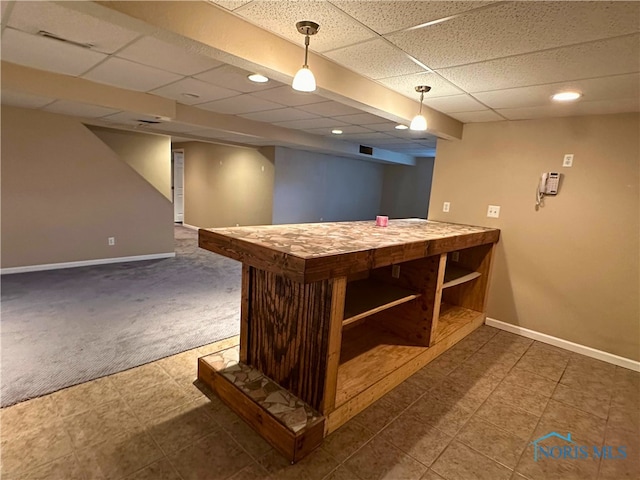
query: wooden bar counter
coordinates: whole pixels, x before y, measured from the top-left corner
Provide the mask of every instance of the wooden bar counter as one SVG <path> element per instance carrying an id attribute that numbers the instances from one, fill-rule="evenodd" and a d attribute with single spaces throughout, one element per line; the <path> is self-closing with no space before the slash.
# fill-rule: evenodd
<path id="1" fill-rule="evenodd" d="M 237 360 L 225 363 L 216 358 L 203 357 L 199 361 L 199 378 L 210 386 L 243 418 L 292 461 L 297 461 L 319 444 L 323 438 L 396 386 L 483 323 L 493 249 L 499 237 L 498 229 L 413 219 L 390 220 L 388 227 L 378 227 L 371 221 L 203 229 L 199 230 L 199 247 L 242 262 L 241 326 L 239 352 L 227 352 Z M 272 401 L 283 395 L 271 393 L 278 388 L 291 397 L 291 412 L 280 404 L 274 407 Z M 244 379 L 262 378 L 260 385 L 275 385 L 257 393 Z"/>

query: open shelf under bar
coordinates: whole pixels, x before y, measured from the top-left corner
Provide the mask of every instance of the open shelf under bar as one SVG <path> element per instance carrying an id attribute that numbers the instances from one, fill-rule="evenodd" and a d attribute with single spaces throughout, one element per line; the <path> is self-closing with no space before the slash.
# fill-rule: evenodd
<path id="1" fill-rule="evenodd" d="M 356 326 L 343 332 L 341 354 L 337 382 L 336 406 L 339 406 L 385 377 L 392 374 L 400 367 L 427 350 L 429 347 L 410 345 L 406 340 L 383 329 L 371 321 Z"/>
<path id="2" fill-rule="evenodd" d="M 481 273 L 468 269 L 459 265 L 460 264 L 452 263 L 446 266 L 443 288 L 451 287 L 470 281 L 481 276 Z"/>
<path id="3" fill-rule="evenodd" d="M 402 288 L 378 281 L 370 279 L 366 279 L 350 282 L 347 286 L 343 325 L 347 325 L 365 317 L 381 311 L 412 300 L 420 296 L 417 292 Z"/>
<path id="4" fill-rule="evenodd" d="M 484 315 L 483 313 L 465 308 L 460 306 L 447 304 L 443 302 L 441 305 L 436 334 L 436 342 L 440 341 L 454 332 L 477 319 L 479 317 Z"/>

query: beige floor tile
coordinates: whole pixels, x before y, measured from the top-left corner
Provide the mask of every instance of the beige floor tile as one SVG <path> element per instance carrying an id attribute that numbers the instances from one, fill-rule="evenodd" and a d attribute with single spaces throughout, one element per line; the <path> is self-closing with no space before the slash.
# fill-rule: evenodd
<path id="1" fill-rule="evenodd" d="M 512 471 L 477 452 L 459 442 L 453 441 L 432 466 L 432 470 L 446 479 L 465 480 L 509 480 L 511 476 Z"/>
<path id="2" fill-rule="evenodd" d="M 604 444 L 611 447 L 612 456 L 621 457 L 621 452 L 619 448 L 624 446 L 625 458 L 611 458 L 601 460 L 599 478 L 603 480 L 636 479 L 640 477 L 640 432 L 627 430 L 612 430 L 607 428 Z"/>
<path id="3" fill-rule="evenodd" d="M 485 351 L 505 352 L 521 356 L 532 344 L 533 340 L 517 335 L 504 331 L 500 331 L 484 346 L 482 350 Z"/>
<path id="4" fill-rule="evenodd" d="M 197 362 L 199 357 L 201 356 L 197 349 L 194 349 L 162 359 L 155 363 L 161 367 L 174 379 L 179 378 L 192 377 L 194 381 L 197 376 Z"/>
<path id="5" fill-rule="evenodd" d="M 338 461 L 342 462 L 373 437 L 373 433 L 365 427 L 353 421 L 349 421 L 344 425 L 325 438 L 321 447 Z"/>
<path id="6" fill-rule="evenodd" d="M 508 385 L 515 385 L 543 396 L 550 397 L 552 395 L 557 383 L 549 379 L 523 369 L 516 364 L 503 380 L 504 383 Z"/>
<path id="7" fill-rule="evenodd" d="M 496 354 L 493 352 L 488 352 L 478 351 L 466 360 L 456 371 L 466 367 L 471 372 L 476 371 L 485 375 L 489 375 L 501 378 L 505 376 L 518 361 L 520 357 L 513 354 Z"/>
<path id="8" fill-rule="evenodd" d="M 192 402 L 178 407 L 169 411 L 162 415 L 154 418 L 145 424 L 148 432 L 162 450 L 167 455 L 183 448 L 208 435 L 220 427 L 206 411 L 206 407 Z"/>
<path id="9" fill-rule="evenodd" d="M 95 406 L 90 410 L 74 415 L 63 416 L 63 424 L 69 435 L 75 448 L 83 448 L 100 443 L 110 438 L 118 436 L 127 431 L 143 431 L 142 425 L 126 405 L 123 400 L 119 399 L 111 402 Z"/>
<path id="10" fill-rule="evenodd" d="M 523 370 L 531 372 L 555 382 L 559 381 L 565 370 L 569 361 L 568 357 L 556 355 L 554 351 L 548 351 L 544 348 L 535 349 L 532 347 L 518 360 L 518 367 Z"/>
<path id="11" fill-rule="evenodd" d="M 169 460 L 184 480 L 211 480 L 229 477 L 252 463 L 250 456 L 245 452 L 222 430 L 216 430 L 211 434 L 201 439 L 189 446 L 168 456 Z"/>
<path id="12" fill-rule="evenodd" d="M 615 430 L 630 430 L 636 432 L 640 432 L 640 405 L 629 406 L 625 405 L 626 406 L 611 406 L 609 412 L 609 416 L 607 424 L 607 427 Z"/>
<path id="13" fill-rule="evenodd" d="M 61 416 L 75 415 L 89 410 L 94 407 L 120 399 L 120 395 L 114 386 L 109 377 L 105 377 L 82 384 L 70 387 L 60 391 L 51 394 L 51 399 L 57 412 Z"/>
<path id="14" fill-rule="evenodd" d="M 571 433 L 573 438 L 582 441 L 588 445 L 600 445 L 604 438 L 606 421 L 594 415 L 582 411 L 554 400 L 550 400 L 533 435 L 534 439 L 553 431 L 563 434 Z"/>
<path id="15" fill-rule="evenodd" d="M 519 408 L 535 415 L 541 416 L 549 400 L 549 398 L 518 386 L 516 384 L 503 382 L 493 391 L 492 396 L 501 401 L 508 404 Z"/>
<path id="16" fill-rule="evenodd" d="M 2 436 L 11 435 L 11 434 L 57 422 L 58 415 L 50 395 L 26 401 L 0 410 L 0 423 L 2 427 Z"/>
<path id="17" fill-rule="evenodd" d="M 253 463 L 248 466 L 244 468 L 229 478 L 229 480 L 263 480 L 268 478 L 269 472 L 258 464 L 257 463 Z"/>
<path id="18" fill-rule="evenodd" d="M 194 400 L 199 399 L 206 397 L 206 394 L 202 390 L 203 383 L 199 381 L 194 377 L 179 377 L 173 379 L 179 387 L 185 392 L 188 397 Z"/>
<path id="19" fill-rule="evenodd" d="M 170 410 L 186 404 L 192 402 L 193 398 L 174 381 L 169 378 L 165 381 L 154 385 L 143 390 L 133 389 L 123 395 L 124 400 L 141 422 L 148 423 Z"/>
<path id="20" fill-rule="evenodd" d="M 92 480 L 113 479 L 120 479 L 132 474 L 161 459 L 163 454 L 148 434 L 143 431 L 129 432 L 91 447 L 75 451 L 87 478 Z"/>
<path id="21" fill-rule="evenodd" d="M 446 378 L 446 375 L 442 374 L 441 371 L 434 367 L 430 364 L 428 364 L 402 383 L 408 384 L 420 391 L 425 392 L 434 388 L 442 381 Z"/>
<path id="22" fill-rule="evenodd" d="M 515 468 L 522 453 L 527 445 L 527 441 L 519 437 L 498 428 L 493 425 L 479 419 L 473 417 L 457 435 L 455 439 L 490 458 L 511 469 Z"/>
<path id="23" fill-rule="evenodd" d="M 271 448 L 270 444 L 264 439 L 243 420 L 239 417 L 237 421 L 227 425 L 224 428 L 231 437 L 247 452 L 255 459 L 262 456 L 272 449 Z"/>
<path id="24" fill-rule="evenodd" d="M 607 419 L 610 403 L 610 395 L 607 393 L 592 393 L 581 390 L 574 389 L 562 384 L 559 384 L 553 394 L 552 399 L 592 414 L 604 419 Z"/>
<path id="25" fill-rule="evenodd" d="M 589 373 L 594 376 L 610 377 L 614 377 L 618 367 L 610 363 L 605 362 L 576 353 L 570 353 L 570 359 L 569 363 L 572 368 L 576 368 L 584 371 L 585 373 Z"/>
<path id="26" fill-rule="evenodd" d="M 463 377 L 447 378 L 440 385 L 429 392 L 429 396 L 437 399 L 442 402 L 450 404 L 456 404 L 466 409 L 475 410 L 482 404 L 491 393 L 499 381 L 491 382 L 486 382 L 483 377 L 475 383 L 469 382 Z M 466 385 L 460 383 L 462 382 L 468 383 Z"/>
<path id="27" fill-rule="evenodd" d="M 429 369 L 442 375 L 447 375 L 461 364 L 476 351 L 474 350 L 462 348 L 466 345 L 462 345 L 457 345 L 443 353 L 430 362 L 427 366 Z"/>
<path id="28" fill-rule="evenodd" d="M 322 479 L 338 467 L 338 462 L 330 455 L 322 449 L 316 449 L 307 456 L 292 466 L 289 461 L 276 451 L 272 450 L 264 456 L 258 459 L 258 463 L 270 473 L 268 478 L 274 480 L 296 480 L 300 479 L 317 480 Z"/>
<path id="29" fill-rule="evenodd" d="M 17 432 L 13 432 L 3 437 L 0 448 L 2 456 L 2 475 L 27 471 L 42 466 L 62 457 L 72 454 L 73 450 L 71 440 L 63 427 L 62 420 L 56 417 L 56 421 L 48 422 L 43 426 Z"/>
<path id="30" fill-rule="evenodd" d="M 576 390 L 582 390 L 591 395 L 600 396 L 605 396 L 611 392 L 613 385 L 613 375 L 594 375 L 589 368 L 575 362 L 570 362 L 560 380 L 560 383 Z"/>
<path id="31" fill-rule="evenodd" d="M 375 433 L 381 430 L 384 426 L 388 424 L 404 410 L 404 407 L 392 403 L 382 398 L 368 407 L 352 419 L 354 421 L 365 427 Z"/>
<path id="32" fill-rule="evenodd" d="M 383 439 L 397 447 L 426 466 L 430 466 L 451 441 L 452 437 L 434 427 L 428 425 L 420 422 L 412 415 L 404 413 L 382 431 L 379 436 Z"/>
<path id="33" fill-rule="evenodd" d="M 589 458 L 580 458 L 576 459 L 566 458 L 540 458 L 540 454 L 537 462 L 534 458 L 534 445 L 529 444 L 525 450 L 516 468 L 517 472 L 532 480 L 595 480 L 597 476 L 599 461 Z M 558 446 L 567 446 L 561 440 Z M 556 445 L 554 442 L 549 445 Z"/>
<path id="34" fill-rule="evenodd" d="M 403 382 L 381 398 L 400 407 L 406 408 L 424 394 L 424 390 L 416 388 L 414 384 L 407 382 Z"/>
<path id="35" fill-rule="evenodd" d="M 85 480 L 84 474 L 74 454 L 70 454 L 34 469 L 14 474 L 2 475 L 2 480 Z"/>
<path id="36" fill-rule="evenodd" d="M 485 402 L 475 415 L 476 418 L 483 420 L 525 440 L 529 438 L 539 420 L 538 416 L 503 402 L 496 398 L 492 397 Z"/>
<path id="37" fill-rule="evenodd" d="M 380 437 L 376 437 L 357 452 L 345 462 L 345 465 L 359 477 L 364 480 L 389 480 L 402 479 L 409 480 L 413 479 L 418 480 L 427 471 L 427 467 L 406 454 Z"/>
<path id="38" fill-rule="evenodd" d="M 452 436 L 457 433 L 473 414 L 473 410 L 465 408 L 456 404 L 445 403 L 433 397 L 426 395 L 413 404 L 406 412 L 416 417 L 421 422 L 432 426 Z"/>
<path id="39" fill-rule="evenodd" d="M 361 480 L 356 474 L 343 465 L 341 465 L 326 476 L 323 480 Z"/>
<path id="40" fill-rule="evenodd" d="M 151 363 L 122 372 L 116 374 L 109 377 L 116 389 L 123 395 L 129 395 L 134 391 L 143 390 L 170 379 L 168 373 L 162 368 L 157 363 Z"/>
<path id="41" fill-rule="evenodd" d="M 445 480 L 445 479 L 433 471 L 434 470 L 429 469 L 420 479 L 421 480 Z"/>
<path id="42" fill-rule="evenodd" d="M 160 460 L 125 478 L 127 480 L 182 480 L 177 472 L 166 458 Z"/>

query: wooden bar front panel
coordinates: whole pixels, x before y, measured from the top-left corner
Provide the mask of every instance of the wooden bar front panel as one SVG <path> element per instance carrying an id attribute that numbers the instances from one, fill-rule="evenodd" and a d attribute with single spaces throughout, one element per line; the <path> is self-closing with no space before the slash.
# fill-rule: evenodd
<path id="1" fill-rule="evenodd" d="M 330 335 L 331 307 L 334 280 L 325 280 L 308 284 L 299 283 L 277 274 L 252 267 L 249 277 L 249 292 L 248 349 L 247 362 L 261 371 L 277 383 L 319 411 L 323 405 Z"/>

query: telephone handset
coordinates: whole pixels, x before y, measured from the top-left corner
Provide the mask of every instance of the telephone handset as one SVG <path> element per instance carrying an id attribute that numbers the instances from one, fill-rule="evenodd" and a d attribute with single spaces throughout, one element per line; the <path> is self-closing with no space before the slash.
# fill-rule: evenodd
<path id="1" fill-rule="evenodd" d="M 558 192 L 559 182 L 560 178 L 560 174 L 556 172 L 546 172 L 541 174 L 541 175 L 536 195 L 536 203 L 538 206 L 541 204 L 542 200 L 545 195 L 556 195 Z"/>

